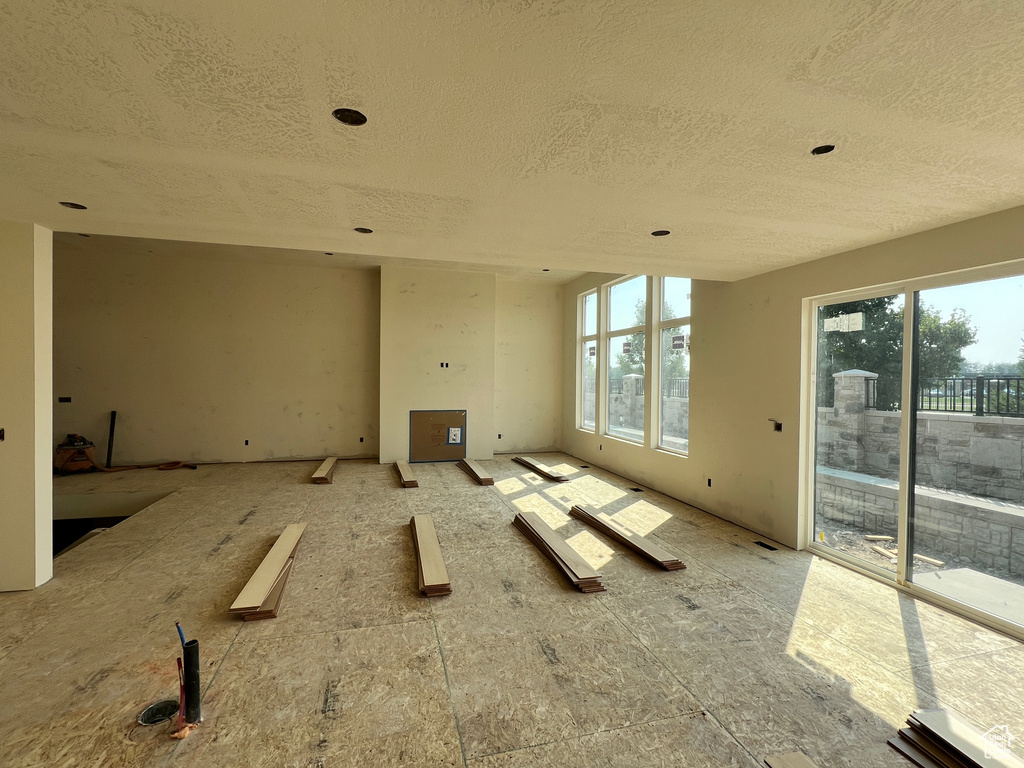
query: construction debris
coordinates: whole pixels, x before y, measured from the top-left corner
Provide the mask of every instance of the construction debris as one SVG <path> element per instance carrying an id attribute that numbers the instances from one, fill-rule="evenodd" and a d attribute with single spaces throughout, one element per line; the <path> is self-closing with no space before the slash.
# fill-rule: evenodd
<path id="1" fill-rule="evenodd" d="M 570 582 L 584 593 L 600 592 L 606 590 L 601 577 L 574 549 L 558 536 L 535 512 L 521 512 L 516 515 L 513 523 L 547 558 L 553 562 Z"/>
<path id="2" fill-rule="evenodd" d="M 291 569 L 295 552 L 306 526 L 305 522 L 287 526 L 231 606 L 227 612 L 242 615 L 245 620 L 276 618 L 281 604 L 285 584 Z"/>
<path id="3" fill-rule="evenodd" d="M 335 467 L 339 457 L 330 457 L 324 460 L 324 461 L 312 476 L 313 483 L 320 484 L 331 484 Z"/>
<path id="4" fill-rule="evenodd" d="M 485 472 L 476 461 L 467 459 L 462 459 L 456 465 L 465 472 L 472 478 L 477 481 L 480 485 L 493 485 L 494 481 L 493 476 Z"/>
<path id="5" fill-rule="evenodd" d="M 512 460 L 530 469 L 540 476 L 555 482 L 569 482 L 571 479 L 563 475 L 552 472 L 549 468 L 543 465 L 531 458 L 515 456 Z"/>
<path id="6" fill-rule="evenodd" d="M 595 511 L 581 505 L 574 505 L 569 512 L 571 516 L 589 525 L 608 536 L 618 541 L 649 560 L 668 570 L 680 570 L 686 567 L 681 561 L 656 544 L 646 539 L 636 532 L 623 525 L 606 514 Z"/>
<path id="7" fill-rule="evenodd" d="M 894 562 L 898 557 L 899 549 L 888 550 L 880 546 L 874 545 L 870 548 L 882 556 L 889 558 Z M 914 553 L 913 557 L 916 560 L 938 567 L 942 567 L 946 564 L 944 561 Z"/>
<path id="8" fill-rule="evenodd" d="M 888 740 L 889 745 L 922 768 L 1024 768 L 1024 762 L 1010 751 L 1010 741 L 1014 738 L 1003 725 L 982 733 L 953 711 L 945 709 L 916 710 L 907 720 L 908 728 L 899 729 L 898 736 Z"/>
<path id="9" fill-rule="evenodd" d="M 418 481 L 413 475 L 409 463 L 404 461 L 397 461 L 394 466 L 402 486 L 406 488 L 419 487 Z"/>
<path id="10" fill-rule="evenodd" d="M 869 541 L 891 542 L 895 541 L 894 537 L 886 535 L 865 535 L 864 538 Z"/>
<path id="11" fill-rule="evenodd" d="M 432 517 L 430 514 L 413 515 L 410 521 L 410 525 L 417 561 L 419 590 L 428 597 L 447 595 L 452 593 L 450 581 L 441 551 Z"/>

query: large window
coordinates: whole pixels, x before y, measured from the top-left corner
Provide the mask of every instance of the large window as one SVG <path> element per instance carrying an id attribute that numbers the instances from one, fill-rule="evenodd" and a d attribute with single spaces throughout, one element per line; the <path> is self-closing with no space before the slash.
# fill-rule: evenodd
<path id="1" fill-rule="evenodd" d="M 690 279 L 667 277 L 662 279 L 660 323 L 660 354 L 659 447 L 683 453 L 688 452 L 688 439 L 690 348 Z"/>
<path id="2" fill-rule="evenodd" d="M 657 448 L 684 454 L 688 452 L 690 344 L 690 280 L 685 278 L 659 278 L 633 275 L 580 295 L 578 299 L 578 344 L 579 364 L 577 379 L 578 428 Z"/>
<path id="3" fill-rule="evenodd" d="M 608 286 L 608 315 L 606 364 L 607 372 L 607 434 L 643 444 L 645 433 L 645 380 L 646 376 L 645 353 L 647 318 L 647 277 L 639 276 Z"/>

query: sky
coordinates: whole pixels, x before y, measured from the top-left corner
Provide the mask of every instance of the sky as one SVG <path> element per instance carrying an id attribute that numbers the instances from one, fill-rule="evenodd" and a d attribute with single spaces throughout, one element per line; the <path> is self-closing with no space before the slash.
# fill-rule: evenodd
<path id="1" fill-rule="evenodd" d="M 614 285 L 611 289 L 610 322 L 612 331 L 637 324 L 635 308 L 637 300 L 646 299 L 646 278 L 640 277 Z M 666 278 L 665 298 L 676 317 L 688 316 L 690 312 L 688 296 L 690 292 L 690 280 L 686 278 Z"/>
<path id="2" fill-rule="evenodd" d="M 922 291 L 921 302 L 939 310 L 944 320 L 948 319 L 953 309 L 962 308 L 970 318 L 970 324 L 977 329 L 977 342 L 963 350 L 964 359 L 980 364 L 1008 362 L 1015 362 L 1019 356 L 1024 335 L 1024 275 L 1002 279 Z"/>
<path id="3" fill-rule="evenodd" d="M 963 308 L 977 331 L 977 342 L 962 351 L 967 361 L 981 364 L 1011 362 L 1017 361 L 1024 338 L 1024 276 L 1013 277 L 922 291 L 921 302 L 939 310 L 945 321 L 955 308 Z M 612 288 L 611 315 L 611 329 L 618 329 L 635 325 L 635 302 L 646 297 L 646 280 L 642 276 L 616 285 Z M 667 292 L 667 297 L 676 314 L 682 314 L 676 304 L 681 304 L 689 290 L 689 280 L 671 280 Z"/>

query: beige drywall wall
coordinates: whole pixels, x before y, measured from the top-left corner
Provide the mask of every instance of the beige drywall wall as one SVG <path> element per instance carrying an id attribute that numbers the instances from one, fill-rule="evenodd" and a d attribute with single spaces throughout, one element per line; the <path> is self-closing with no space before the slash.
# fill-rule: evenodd
<path id="1" fill-rule="evenodd" d="M 538 282 L 514 282 L 499 279 L 496 285 L 495 380 L 495 436 L 494 452 L 533 451 L 556 448 L 561 442 L 562 381 L 563 373 L 562 286 Z"/>
<path id="2" fill-rule="evenodd" d="M 693 330 L 691 356 L 690 456 L 683 458 L 575 429 L 575 311 L 577 294 L 601 280 L 585 277 L 566 287 L 564 326 L 566 337 L 566 381 L 563 414 L 565 450 L 794 547 L 798 542 L 798 524 L 802 300 L 807 297 L 938 274 L 962 272 L 965 280 L 973 267 L 1024 259 L 1024 208 L 1017 208 L 732 283 L 695 281 L 692 290 Z M 769 417 L 784 422 L 783 433 L 774 432 Z"/>
<path id="3" fill-rule="evenodd" d="M 467 457 L 485 460 L 493 456 L 494 428 L 495 326 L 495 278 L 492 274 L 382 266 L 380 281 L 380 463 L 408 459 L 410 410 L 467 410 Z"/>
<path id="4" fill-rule="evenodd" d="M 55 404 L 54 441 L 73 431 L 97 442 L 97 459 L 105 460 L 110 410 L 117 410 L 114 464 L 178 460 L 206 462 L 377 455 L 379 279 L 376 271 L 192 258 L 185 243 L 179 258 L 161 259 L 144 252 L 83 260 L 55 254 L 55 396 L 71 396 L 71 404 Z"/>
<path id="5" fill-rule="evenodd" d="M 52 232 L 31 224 L 1 221 L 0 226 L 0 370 L 0 427 L 5 431 L 0 446 L 0 591 L 30 589 L 43 583 L 52 577 L 52 458 L 50 437 L 52 429 Z"/>

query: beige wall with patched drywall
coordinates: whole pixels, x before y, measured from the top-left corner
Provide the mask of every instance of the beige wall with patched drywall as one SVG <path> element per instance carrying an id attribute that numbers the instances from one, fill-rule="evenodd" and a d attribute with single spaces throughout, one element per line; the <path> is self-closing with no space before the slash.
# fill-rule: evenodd
<path id="1" fill-rule="evenodd" d="M 409 459 L 409 411 L 414 410 L 467 410 L 467 457 L 478 459 L 492 458 L 494 437 L 495 331 L 495 278 L 494 274 L 384 266 L 380 270 L 380 462 L 385 463 Z M 448 368 L 441 368 L 442 361 L 450 364 Z"/>
<path id="2" fill-rule="evenodd" d="M 54 396 L 71 396 L 71 404 L 55 404 L 54 442 L 73 431 L 96 441 L 98 460 L 105 460 L 110 410 L 117 410 L 114 464 L 176 460 L 207 462 L 376 455 L 379 316 L 379 279 L 377 271 L 191 258 L 184 243 L 179 259 L 159 259 L 144 252 L 80 260 L 56 254 L 54 330 L 55 347 Z"/>
<path id="3" fill-rule="evenodd" d="M 0 393 L 0 427 L 5 431 L 0 446 L 0 591 L 31 589 L 52 578 L 52 457 L 50 437 L 52 429 L 52 231 L 32 224 L 0 221 Z"/>
<path id="4" fill-rule="evenodd" d="M 564 446 L 567 451 L 791 546 L 797 545 L 799 528 L 801 340 L 804 298 L 931 275 L 964 272 L 958 280 L 979 279 L 977 267 L 1024 259 L 1024 208 L 1017 208 L 732 283 L 695 281 L 692 290 L 690 454 L 684 458 L 604 436 L 585 433 L 575 428 L 576 296 L 608 278 L 587 276 L 565 287 L 565 397 L 563 402 Z M 784 422 L 783 433 L 773 432 L 769 417 Z M 1014 267 L 1024 274 L 1024 261 Z"/>
<path id="5" fill-rule="evenodd" d="M 496 287 L 495 392 L 494 452 L 533 451 L 557 448 L 561 442 L 561 429 L 563 365 L 562 324 L 562 286 L 538 282 L 517 282 L 498 279 Z"/>

